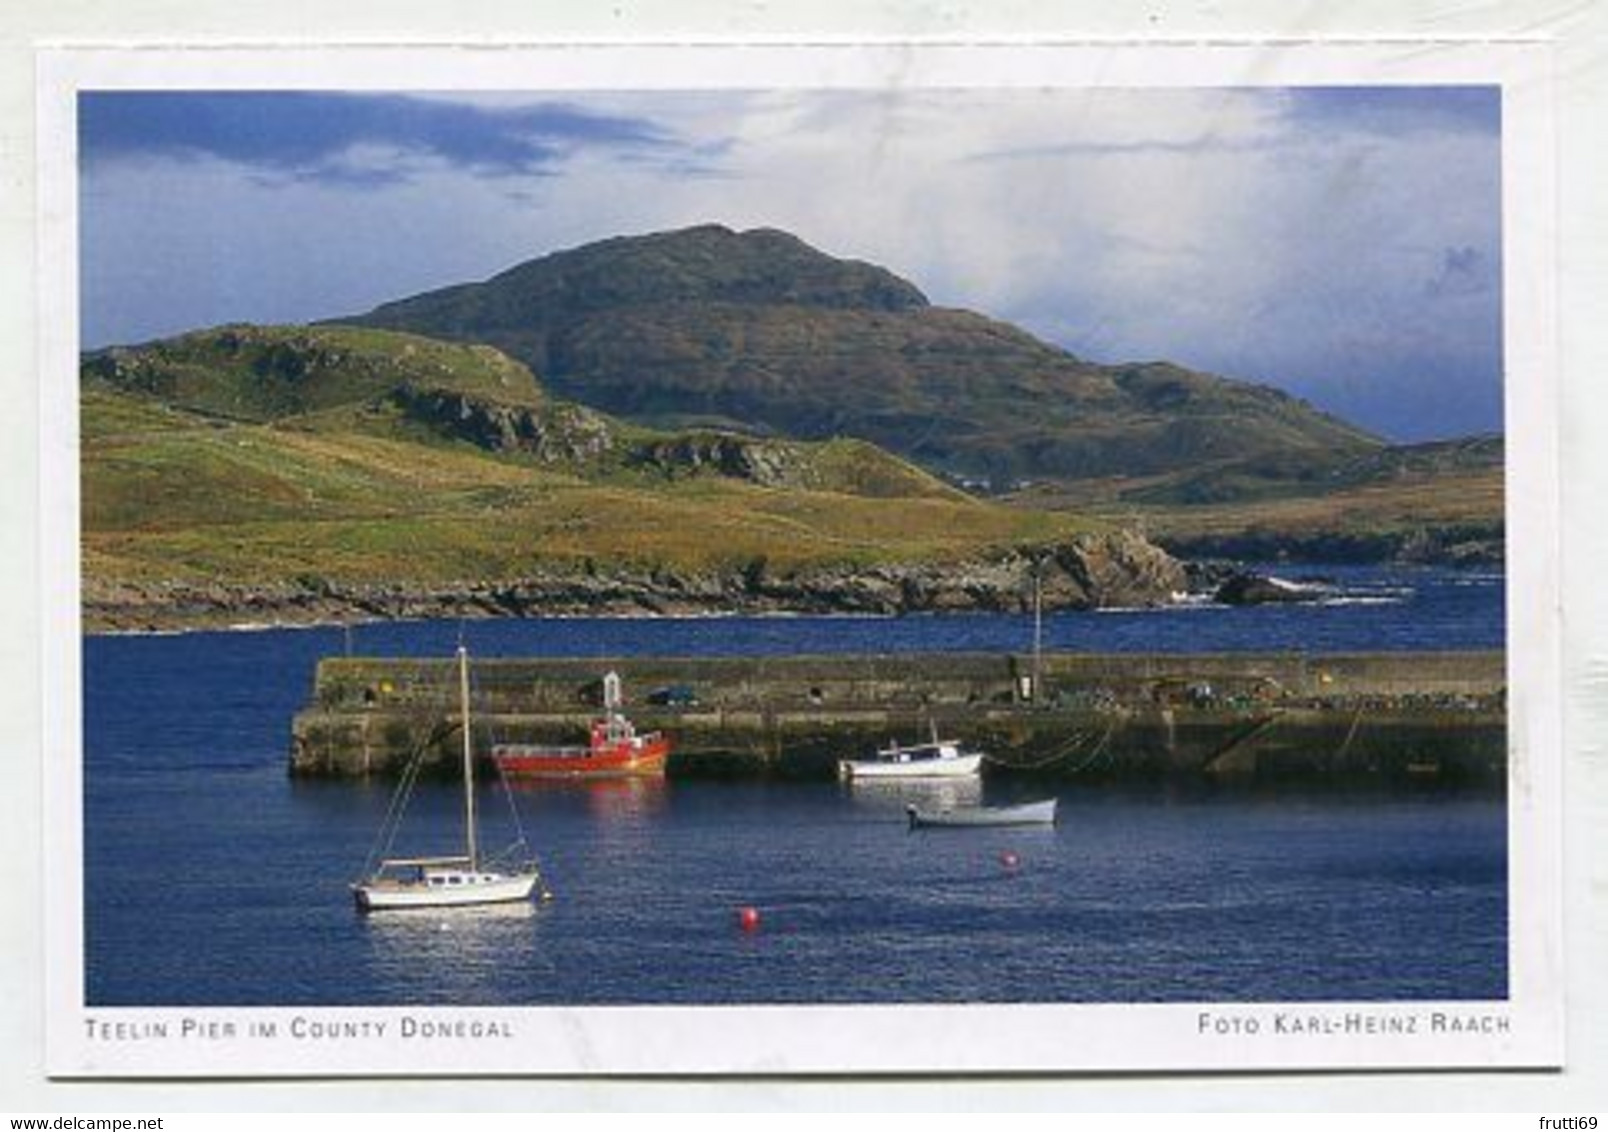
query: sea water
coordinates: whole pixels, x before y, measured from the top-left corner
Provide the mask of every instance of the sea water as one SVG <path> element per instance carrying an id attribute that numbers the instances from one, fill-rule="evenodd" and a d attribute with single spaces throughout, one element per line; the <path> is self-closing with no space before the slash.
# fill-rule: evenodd
<path id="1" fill-rule="evenodd" d="M 938 786 L 672 780 L 480 787 L 489 848 L 525 837 L 540 857 L 554 901 L 471 910 L 358 915 L 348 889 L 370 855 L 392 792 L 390 782 L 302 781 L 287 776 L 290 716 L 306 702 L 317 660 L 347 647 L 343 631 L 325 629 L 88 638 L 85 643 L 85 972 L 89 1005 L 665 1004 L 1256 1001 L 1503 998 L 1507 979 L 1506 819 L 1502 798 L 1422 789 L 1405 792 L 1091 785 L 1006 778 Z M 1195 608 L 1050 616 L 1047 649 L 1181 651 L 1496 648 L 1504 641 L 1500 575 L 1354 569 L 1323 572 L 1342 585 L 1330 605 L 1246 609 Z M 1023 649 L 1031 628 L 1021 616 L 896 618 L 581 619 L 373 625 L 354 630 L 356 651 L 368 655 L 448 655 L 461 636 L 475 655 L 759 654 Z M 908 830 L 905 805 L 1019 801 L 1059 793 L 1060 822 L 1048 829 Z M 462 791 L 452 783 L 420 783 L 407 816 L 405 852 L 455 852 Z M 759 916 L 749 931 L 738 920 L 745 907 Z"/>

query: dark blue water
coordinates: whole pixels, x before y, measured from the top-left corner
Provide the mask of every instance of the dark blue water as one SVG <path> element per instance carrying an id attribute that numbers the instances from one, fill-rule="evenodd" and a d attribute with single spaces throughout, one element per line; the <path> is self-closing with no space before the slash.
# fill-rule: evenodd
<path id="1" fill-rule="evenodd" d="M 1062 822 L 1053 830 L 907 832 L 902 807 L 923 793 L 798 783 L 606 783 L 521 789 L 509 803 L 494 785 L 481 798 L 491 846 L 513 837 L 516 812 L 543 860 L 557 900 L 538 907 L 358 917 L 345 887 L 362 868 L 391 793 L 387 784 L 293 782 L 285 774 L 290 716 L 305 701 L 316 659 L 345 647 L 338 629 L 86 639 L 86 925 L 88 998 L 91 1005 L 406 1004 L 1367 1000 L 1506 996 L 1506 823 L 1501 800 L 1441 794 L 1178 792 L 1062 786 Z M 1066 615 L 1047 619 L 1048 647 L 1119 651 L 1492 647 L 1502 645 L 1501 578 L 1429 572 L 1323 571 L 1343 583 L 1343 603 L 1324 607 Z M 463 632 L 475 655 L 743 654 L 922 649 L 1021 649 L 1024 618 L 979 616 L 898 619 L 587 620 L 393 624 L 356 630 L 362 653 L 445 655 Z M 407 852 L 451 849 L 461 799 L 452 785 L 423 784 L 409 812 Z M 974 788 L 990 803 L 1044 790 L 1007 780 Z M 737 930 L 737 908 L 759 909 L 760 931 Z"/>

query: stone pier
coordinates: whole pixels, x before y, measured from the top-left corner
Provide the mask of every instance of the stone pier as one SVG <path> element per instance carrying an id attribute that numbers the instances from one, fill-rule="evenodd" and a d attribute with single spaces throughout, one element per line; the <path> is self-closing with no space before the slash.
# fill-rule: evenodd
<path id="1" fill-rule="evenodd" d="M 719 658 L 677 657 L 482 659 L 472 664 L 477 745 L 484 751 L 494 742 L 581 742 L 600 701 L 602 675 L 615 670 L 625 682 L 628 713 L 639 728 L 667 730 L 675 743 L 669 774 L 828 777 L 841 757 L 862 757 L 891 740 L 916 741 L 934 728 L 988 753 L 988 771 L 1100 777 L 1181 776 L 1232 779 L 1288 777 L 1363 778 L 1501 783 L 1506 769 L 1505 667 L 1499 652 L 1137 655 L 1056 653 L 1043 655 L 925 654 Z M 394 775 L 419 751 L 429 768 L 452 774 L 458 750 L 455 665 L 451 659 L 328 658 L 317 666 L 310 704 L 293 720 L 289 770 L 305 776 Z"/>

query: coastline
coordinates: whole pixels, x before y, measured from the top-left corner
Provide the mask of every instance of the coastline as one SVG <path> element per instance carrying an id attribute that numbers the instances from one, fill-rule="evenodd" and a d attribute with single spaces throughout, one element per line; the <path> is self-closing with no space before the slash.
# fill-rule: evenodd
<path id="1" fill-rule="evenodd" d="M 1187 566 L 1132 532 L 1114 531 L 1035 548 L 1013 547 L 957 560 L 927 560 L 866 565 L 826 565 L 779 572 L 760 560 L 722 568 L 680 569 L 664 566 L 599 568 L 595 563 L 537 569 L 518 577 L 489 580 L 356 582 L 307 574 L 276 582 L 86 579 L 81 604 L 85 631 L 215 629 L 244 625 L 296 625 L 436 619 L 528 618 L 537 616 L 894 615 L 917 613 L 1032 611 L 1036 592 L 1045 611 L 1164 605 L 1189 586 Z"/>
<path id="2" fill-rule="evenodd" d="M 786 617 L 888 618 L 948 614 L 1031 614 L 1034 607 L 1034 559 L 1021 549 L 994 558 L 817 569 L 773 576 L 758 568 L 685 572 L 668 569 L 546 570 L 515 579 L 482 581 L 351 583 L 306 576 L 287 582 L 257 584 L 174 580 L 143 582 L 87 578 L 83 587 L 82 628 L 86 635 L 126 636 L 329 628 L 429 620 Z M 1357 563 L 1283 560 L 1271 568 L 1235 560 L 1179 560 L 1138 537 L 1121 533 L 1078 542 L 1046 558 L 1038 592 L 1043 612 L 1173 612 L 1269 603 L 1267 588 L 1249 600 L 1222 600 L 1217 591 L 1226 579 L 1268 582 L 1280 567 L 1353 567 Z M 1475 573 L 1501 572 L 1501 563 L 1386 561 L 1376 565 Z M 1335 592 L 1305 599 L 1317 605 L 1369 605 L 1397 601 L 1397 595 Z"/>

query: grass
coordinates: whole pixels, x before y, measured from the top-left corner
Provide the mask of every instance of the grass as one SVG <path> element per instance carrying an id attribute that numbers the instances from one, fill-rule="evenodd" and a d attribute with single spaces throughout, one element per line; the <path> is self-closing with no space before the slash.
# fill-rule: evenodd
<path id="1" fill-rule="evenodd" d="M 959 559 L 1004 546 L 1053 542 L 1093 529 L 1137 525 L 1153 538 L 1181 540 L 1274 532 L 1276 538 L 1500 526 L 1503 494 L 1499 441 L 1293 454 L 1227 463 L 1203 457 L 1183 472 L 1073 482 L 1021 492 L 1007 502 L 978 501 L 867 441 L 843 438 L 812 443 L 657 431 L 550 398 L 527 368 L 492 349 L 361 328 L 236 326 L 86 358 L 81 396 L 83 546 L 87 582 L 294 584 L 309 578 L 381 585 L 510 581 L 548 570 L 664 569 L 696 573 L 750 568 L 784 574 L 819 567 Z M 1132 386 L 1142 401 L 1180 398 L 1217 404 L 1217 385 L 1168 367 L 1087 375 L 1091 381 Z M 1202 410 L 1172 442 L 1215 450 L 1223 422 Z M 1274 397 L 1276 413 L 1302 414 Z M 722 466 L 745 463 L 747 480 Z"/>
<path id="2" fill-rule="evenodd" d="M 592 480 L 452 442 L 340 429 L 333 413 L 317 422 L 226 423 L 153 405 L 137 395 L 98 390 L 85 395 L 82 463 L 85 570 L 99 581 L 285 583 L 312 576 L 355 583 L 416 583 L 512 580 L 546 568 L 575 569 L 586 563 L 695 571 L 727 569 L 761 559 L 773 570 L 960 556 L 986 547 L 1072 534 L 1089 528 L 1084 520 L 987 504 L 947 489 L 900 498 L 832 490 L 771 489 L 713 476 L 674 481 L 614 471 Z M 855 441 L 826 446 L 824 462 L 884 493 L 901 487 Z M 904 486 L 922 490 L 924 477 Z"/>
<path id="3" fill-rule="evenodd" d="M 1190 505 L 1128 502 L 1118 497 L 1117 483 L 1089 484 L 1072 493 L 1039 492 L 1012 501 L 1025 509 L 1070 509 L 1114 523 L 1138 527 L 1152 538 L 1183 540 L 1235 536 L 1253 532 L 1275 532 L 1292 540 L 1325 534 L 1388 535 L 1429 528 L 1495 529 L 1502 525 L 1505 491 L 1503 470 L 1497 467 L 1416 473 L 1386 482 L 1351 485 L 1331 490 L 1313 490 L 1309 494 Z"/>
<path id="4" fill-rule="evenodd" d="M 267 327 L 236 325 L 191 333 L 135 349 L 115 349 L 90 356 L 85 365 L 86 379 L 145 391 L 173 408 L 240 421 L 267 422 L 359 403 L 381 396 L 401 383 L 450 389 L 530 408 L 544 405 L 548 399 L 528 369 L 491 347 L 445 343 L 414 335 L 350 327 Z"/>

